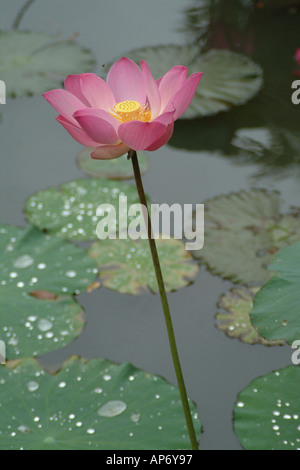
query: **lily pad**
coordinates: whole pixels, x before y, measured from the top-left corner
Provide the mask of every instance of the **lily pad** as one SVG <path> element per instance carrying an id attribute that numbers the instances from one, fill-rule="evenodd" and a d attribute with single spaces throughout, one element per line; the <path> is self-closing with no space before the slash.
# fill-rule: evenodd
<path id="1" fill-rule="evenodd" d="M 254 302 L 254 308 L 250 315 L 251 322 L 263 337 L 270 340 L 282 338 L 291 344 L 296 340 L 300 340 L 300 243 L 298 242 L 291 246 L 282 249 L 276 254 L 273 264 L 268 268 L 273 271 L 276 271 L 276 275 L 265 285 L 257 295 Z"/>
<path id="2" fill-rule="evenodd" d="M 191 449 L 178 389 L 161 378 L 137 369 L 129 363 L 118 365 L 102 359 L 85 360 L 72 356 L 55 376 L 43 371 L 35 360 L 29 359 L 10 364 L 0 369 L 0 429 L 1 435 L 0 448 L 8 450 L 97 450 Z M 196 433 L 200 435 L 201 424 L 194 404 L 190 402 Z"/>
<path id="3" fill-rule="evenodd" d="M 114 206 L 116 211 L 116 226 L 118 230 L 119 224 L 118 210 L 119 202 L 119 196 L 127 196 L 127 206 L 134 204 L 139 203 L 139 199 L 137 191 L 134 186 L 118 181 L 111 181 L 103 179 L 78 179 L 61 185 L 61 191 L 53 187 L 33 194 L 26 202 L 25 212 L 29 221 L 40 229 L 45 230 L 49 233 L 65 239 L 82 240 L 92 240 L 97 239 L 96 230 L 97 225 L 101 218 L 96 215 L 97 207 L 102 204 L 110 204 Z M 124 205 L 120 210 L 120 215 L 126 217 L 126 209 Z M 133 219 L 128 216 L 128 220 Z"/>
<path id="4" fill-rule="evenodd" d="M 280 210 L 280 195 L 276 192 L 269 192 L 257 189 L 219 196 L 205 202 L 205 238 L 203 250 L 193 251 L 193 256 L 205 263 L 212 272 L 236 283 L 255 285 L 263 284 L 270 279 L 271 274 L 266 267 L 272 262 L 273 255 L 281 248 L 300 240 L 300 213 L 295 211 L 282 216 Z"/>
<path id="5" fill-rule="evenodd" d="M 221 111 L 227 111 L 234 106 L 244 104 L 255 95 L 260 89 L 263 83 L 261 67 L 245 56 L 226 50 L 220 50 L 212 49 L 207 52 L 203 53 L 199 56 L 199 49 L 191 45 L 180 46 L 176 45 L 161 45 L 153 47 L 146 47 L 128 52 L 126 56 L 138 63 L 144 59 L 148 64 L 155 79 L 157 79 L 162 76 L 172 67 L 176 64 L 187 66 L 189 73 L 203 72 L 203 76 L 192 102 L 182 118 L 193 118 L 215 114 Z M 109 71 L 110 63 L 105 70 Z"/>
<path id="6" fill-rule="evenodd" d="M 108 239 L 93 243 L 90 247 L 88 251 L 89 256 L 94 259 L 99 267 L 101 279 L 104 286 L 122 293 L 133 294 L 143 293 L 148 288 L 154 293 L 158 292 L 158 287 L 154 269 L 148 239 L 132 240 L 129 238 L 122 240 L 114 240 Z M 191 255 L 186 251 L 182 242 L 171 238 L 172 239 L 160 239 L 156 240 L 157 248 L 163 274 L 165 285 L 167 291 L 173 291 L 191 284 L 191 279 L 195 277 L 199 269 L 197 265 L 191 262 Z"/>
<path id="7" fill-rule="evenodd" d="M 222 296 L 218 304 L 218 308 L 220 309 L 216 315 L 216 325 L 218 329 L 225 332 L 225 334 L 231 338 L 236 338 L 245 343 L 252 344 L 261 344 L 269 346 L 282 345 L 283 341 L 268 341 L 260 336 L 250 322 L 249 314 L 253 306 L 253 300 L 260 287 L 251 287 L 247 288 L 234 288 Z"/>
<path id="8" fill-rule="evenodd" d="M 0 31 L 0 76 L 7 86 L 7 96 L 18 97 L 27 95 L 40 94 L 54 88 L 60 87 L 67 74 L 86 72 L 92 71 L 95 66 L 95 61 L 91 52 L 87 49 L 80 46 L 73 40 L 59 40 L 54 36 L 50 36 L 46 34 L 28 31 Z"/>
<path id="9" fill-rule="evenodd" d="M 234 409 L 234 429 L 243 447 L 247 450 L 300 450 L 300 419 L 299 415 L 300 403 L 299 387 L 300 373 L 300 367 L 290 366 L 285 368 L 258 378 L 253 381 L 239 394 L 237 402 Z"/>
<path id="10" fill-rule="evenodd" d="M 98 270 L 92 260 L 86 256 L 85 251 L 60 239 L 46 235 L 31 226 L 24 230 L 13 226 L 0 225 L 0 249 L 1 253 L 0 270 L 0 339 L 6 343 L 6 353 L 8 359 L 24 356 L 38 356 L 60 348 L 74 340 L 84 327 L 84 322 L 82 309 L 72 296 L 86 290 L 89 285 L 95 280 Z"/>
<path id="11" fill-rule="evenodd" d="M 77 165 L 85 174 L 91 177 L 113 179 L 119 180 L 133 178 L 134 176 L 131 162 L 129 162 L 126 154 L 116 159 L 100 160 L 92 159 L 90 155 L 93 149 L 85 148 L 77 155 Z M 148 162 L 145 153 L 139 152 L 139 163 L 141 174 L 144 174 L 148 169 Z"/>

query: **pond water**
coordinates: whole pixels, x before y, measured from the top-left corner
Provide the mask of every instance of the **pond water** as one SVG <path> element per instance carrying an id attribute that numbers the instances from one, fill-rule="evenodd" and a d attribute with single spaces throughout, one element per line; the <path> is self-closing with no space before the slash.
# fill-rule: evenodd
<path id="1" fill-rule="evenodd" d="M 284 209 L 291 205 L 300 206 L 299 169 L 296 162 L 289 166 L 284 159 L 277 168 L 265 162 L 241 164 L 238 159 L 223 156 L 237 127 L 258 127 L 262 125 L 281 125 L 290 130 L 299 130 L 299 108 L 291 103 L 291 84 L 293 80 L 293 55 L 299 46 L 299 12 L 275 10 L 268 13 L 264 12 L 252 27 L 251 40 L 252 58 L 263 66 L 265 74 L 265 88 L 258 97 L 242 107 L 212 117 L 176 123 L 174 136 L 169 145 L 149 154 L 149 170 L 144 177 L 145 188 L 154 203 L 202 203 L 207 199 L 218 195 L 253 187 L 280 190 Z M 232 288 L 232 283 L 211 274 L 203 266 L 193 284 L 168 295 L 183 370 L 189 397 L 196 402 L 204 428 L 199 449 L 242 449 L 232 429 L 232 409 L 238 393 L 254 378 L 291 363 L 291 350 L 288 346 L 278 347 L 251 346 L 229 338 L 215 328 L 216 304 L 221 294 Z M 79 31 L 79 42 L 93 51 L 99 67 L 135 48 L 160 44 L 183 44 L 189 39 L 186 33 L 179 31 L 185 24 L 184 10 L 188 2 L 181 0 L 148 1 L 132 0 L 94 1 L 41 0 L 32 5 L 22 22 L 21 28 L 55 34 L 60 30 L 65 38 Z M 0 203 L 1 221 L 8 224 L 25 225 L 23 210 L 24 202 L 33 192 L 84 176 L 74 162 L 80 147 L 54 119 L 56 114 L 40 95 L 21 99 L 7 99 L 7 104 L 1 107 L 0 143 L 2 156 L 0 166 Z M 59 367 L 63 360 L 74 354 L 88 358 L 103 357 L 119 363 L 129 361 L 139 368 L 162 376 L 172 383 L 176 383 L 159 296 L 150 294 L 135 296 L 119 294 L 103 287 L 90 294 L 82 294 L 77 298 L 86 311 L 87 326 L 76 341 L 64 348 L 40 358 L 41 363 L 52 370 Z M 9 0 L 1 10 L 0 29 L 9 29 L 21 4 L 18 0 Z M 263 175 L 257 176 L 262 167 L 265 171 Z"/>

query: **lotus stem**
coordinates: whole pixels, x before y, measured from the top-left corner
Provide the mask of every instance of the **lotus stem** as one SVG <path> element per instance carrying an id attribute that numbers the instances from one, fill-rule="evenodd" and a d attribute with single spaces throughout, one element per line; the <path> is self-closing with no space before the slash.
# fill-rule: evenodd
<path id="1" fill-rule="evenodd" d="M 161 268 L 155 241 L 153 236 L 151 220 L 145 194 L 144 190 L 136 151 L 130 150 L 128 153 L 128 159 L 131 159 L 133 168 L 136 185 L 139 196 L 140 202 L 147 210 L 147 214 L 144 215 L 148 231 L 148 238 L 156 276 L 166 325 L 171 353 L 176 374 L 182 404 L 192 449 L 194 450 L 198 450 L 198 444 L 192 418 L 182 371 L 179 358 L 172 321 Z"/>

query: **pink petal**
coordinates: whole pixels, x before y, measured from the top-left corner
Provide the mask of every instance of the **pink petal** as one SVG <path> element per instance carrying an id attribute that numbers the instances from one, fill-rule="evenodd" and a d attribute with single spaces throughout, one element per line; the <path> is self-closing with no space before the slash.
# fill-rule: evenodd
<path id="1" fill-rule="evenodd" d="M 151 120 L 155 119 L 159 113 L 161 105 L 161 101 L 158 86 L 153 77 L 148 65 L 145 61 L 141 61 L 141 68 L 146 90 L 146 93 L 150 107 L 151 111 Z"/>
<path id="2" fill-rule="evenodd" d="M 172 123 L 168 125 L 164 133 L 152 144 L 148 147 L 145 149 L 148 151 L 154 151 L 158 149 L 164 145 L 169 141 L 172 136 L 174 128 L 174 122 L 172 122 Z"/>
<path id="3" fill-rule="evenodd" d="M 174 115 L 175 117 L 176 110 L 174 106 L 170 104 L 169 111 L 163 113 L 156 118 L 153 122 L 159 122 L 166 126 L 167 126 L 174 122 L 175 120 Z"/>
<path id="4" fill-rule="evenodd" d="M 133 121 L 121 124 L 119 128 L 119 135 L 123 143 L 136 151 L 143 150 L 150 146 L 154 142 L 163 134 L 166 129 L 166 125 L 160 122 L 152 122 Z"/>
<path id="5" fill-rule="evenodd" d="M 170 139 L 173 133 L 174 127 L 174 122 L 175 108 L 174 108 L 169 112 L 164 113 L 156 118 L 154 122 L 159 122 L 166 126 L 165 130 L 159 138 L 155 141 L 148 147 L 147 146 L 146 150 L 151 151 L 156 150 L 167 143 Z"/>
<path id="6" fill-rule="evenodd" d="M 116 101 L 113 94 L 108 85 L 105 81 L 96 75 L 92 73 L 88 73 L 84 74 L 81 74 L 80 78 L 81 84 L 81 88 L 82 92 L 86 99 L 89 103 L 91 107 L 98 108 L 108 111 L 116 104 Z"/>
<path id="7" fill-rule="evenodd" d="M 116 130 L 118 125 L 118 121 L 110 115 L 110 114 L 103 110 L 92 108 L 87 108 L 74 113 L 74 117 L 79 124 L 88 135 L 94 140 L 101 144 L 116 144 L 121 141 L 118 137 Z"/>
<path id="8" fill-rule="evenodd" d="M 117 145 L 111 146 L 106 145 L 102 146 L 97 146 L 91 154 L 92 159 L 113 159 L 119 157 L 128 152 L 131 149 L 122 143 Z"/>
<path id="9" fill-rule="evenodd" d="M 88 147 L 95 147 L 99 144 L 91 139 L 80 127 L 76 126 L 72 123 L 63 117 L 63 116 L 60 115 L 56 117 L 57 121 L 61 124 L 74 139 L 81 144 Z"/>
<path id="10" fill-rule="evenodd" d="M 159 91 L 161 98 L 161 111 L 165 110 L 165 107 L 170 100 L 183 85 L 185 83 L 187 75 L 187 68 L 182 66 L 174 66 L 163 76 L 159 84 Z"/>
<path id="11" fill-rule="evenodd" d="M 107 77 L 107 82 L 114 95 L 117 102 L 121 102 L 127 100 L 131 100 L 138 101 L 142 105 L 144 105 L 146 101 L 146 92 L 141 70 L 139 68 L 134 62 L 125 57 L 123 57 L 112 66 Z"/>
<path id="12" fill-rule="evenodd" d="M 79 99 L 69 92 L 65 90 L 60 89 L 56 89 L 45 93 L 43 95 L 46 100 L 58 111 L 58 113 L 70 121 L 77 125 L 76 121 L 73 117 L 74 112 L 78 110 L 86 108 L 86 107 Z"/>
<path id="13" fill-rule="evenodd" d="M 173 105 L 176 109 L 175 114 L 175 120 L 179 118 L 186 110 L 190 104 L 193 98 L 200 80 L 203 74 L 201 73 L 194 73 L 187 79 L 185 83 L 182 87 L 170 100 L 165 109 L 165 111 L 169 111 Z"/>
<path id="14" fill-rule="evenodd" d="M 64 83 L 65 89 L 66 90 L 71 93 L 86 105 L 86 106 L 90 106 L 90 105 L 84 96 L 81 90 L 80 75 L 76 74 L 72 74 L 74 75 L 70 75 L 65 79 Z"/>

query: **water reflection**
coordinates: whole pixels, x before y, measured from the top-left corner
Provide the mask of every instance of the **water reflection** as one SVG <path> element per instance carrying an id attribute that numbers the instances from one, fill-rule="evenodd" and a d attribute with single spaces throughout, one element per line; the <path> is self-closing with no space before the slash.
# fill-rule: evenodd
<path id="1" fill-rule="evenodd" d="M 294 79 L 295 59 L 295 52 L 299 46 L 300 1 L 284 0 L 257 2 L 243 0 L 223 2 L 219 0 L 197 0 L 186 12 L 186 27 L 192 40 L 205 49 L 212 47 L 227 48 L 248 54 L 264 69 L 264 86 L 258 96 L 250 102 L 229 112 L 202 119 L 178 122 L 170 146 L 193 150 L 220 151 L 222 155 L 237 163 L 253 164 L 259 168 L 255 172 L 258 176 L 273 175 L 283 178 L 295 173 L 300 175 L 300 140 L 299 129 L 300 107 L 293 104 L 291 100 L 292 91 L 291 86 Z M 264 141 L 263 135 L 268 136 L 269 144 Z M 272 41 L 272 50 L 270 50 L 270 41 Z"/>
<path id="2" fill-rule="evenodd" d="M 250 22 L 254 12 L 255 6 L 253 0 L 226 0 L 226 2 L 219 0 L 199 0 L 194 2 L 194 5 L 185 10 L 186 18 L 184 30 L 188 33 L 193 43 L 197 44 L 202 48 L 221 48 L 235 50 L 238 52 L 246 51 L 251 52 L 253 49 L 252 35 Z"/>
<path id="3" fill-rule="evenodd" d="M 223 124 L 223 116 L 219 116 L 204 120 L 197 120 L 178 123 L 176 131 L 170 145 L 193 150 L 208 151 L 213 155 L 217 151 L 221 157 L 230 159 L 233 163 L 250 165 L 254 166 L 254 177 L 274 177 L 282 179 L 293 175 L 300 177 L 300 131 L 271 125 L 267 126 L 255 126 L 253 122 L 249 119 L 249 127 L 247 127 L 248 122 L 242 123 L 242 127 L 234 126 L 232 121 L 225 119 Z M 214 138 L 215 133 L 218 133 L 218 139 Z"/>

